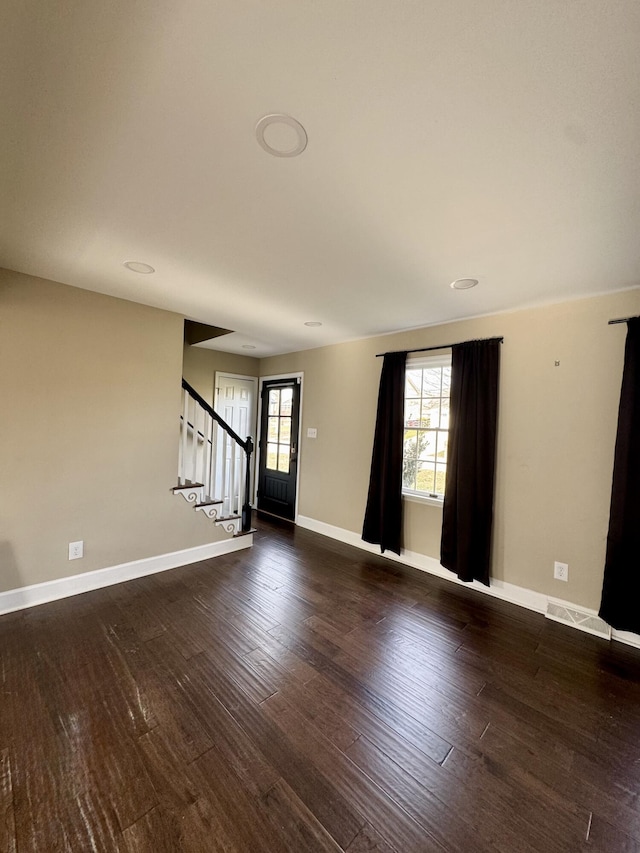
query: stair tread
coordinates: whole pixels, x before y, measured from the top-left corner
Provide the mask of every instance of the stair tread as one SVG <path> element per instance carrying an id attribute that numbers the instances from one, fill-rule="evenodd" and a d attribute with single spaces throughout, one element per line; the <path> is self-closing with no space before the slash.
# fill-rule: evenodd
<path id="1" fill-rule="evenodd" d="M 204 484 L 196 482 L 188 482 L 184 484 L 179 484 L 176 486 L 172 487 L 172 491 L 175 491 L 196 488 L 203 488 Z"/>
<path id="2" fill-rule="evenodd" d="M 230 515 L 228 516 L 222 516 L 215 519 L 216 522 L 222 522 L 232 520 L 240 519 L 242 517 L 239 515 Z"/>
<path id="3" fill-rule="evenodd" d="M 211 499 L 211 500 L 199 502 L 194 505 L 197 507 L 202 507 L 214 505 L 219 505 L 223 503 L 223 500 L 219 499 Z"/>
<path id="4" fill-rule="evenodd" d="M 258 530 L 255 528 L 250 528 L 249 530 L 243 531 L 241 530 L 236 533 L 235 533 L 233 538 L 237 538 L 243 536 L 255 533 Z"/>

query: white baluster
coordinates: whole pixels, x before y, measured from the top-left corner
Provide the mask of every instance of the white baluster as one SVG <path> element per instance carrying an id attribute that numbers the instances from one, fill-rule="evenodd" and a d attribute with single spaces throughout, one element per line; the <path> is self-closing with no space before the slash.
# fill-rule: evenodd
<path id="1" fill-rule="evenodd" d="M 210 458 L 209 478 L 210 498 L 215 500 L 217 495 L 216 486 L 216 463 L 217 443 L 216 441 L 218 429 L 218 423 L 211 417 L 211 435 Z"/>
<path id="2" fill-rule="evenodd" d="M 191 432 L 191 482 L 198 482 L 196 477 L 197 457 L 196 417 L 197 413 L 197 405 L 195 399 L 192 402 L 192 416 L 191 421 L 192 425 Z"/>
<path id="3" fill-rule="evenodd" d="M 229 507 L 229 475 L 228 444 L 229 438 L 227 433 L 223 430 L 222 441 L 222 463 L 223 467 L 222 478 L 222 487 L 223 511 L 225 516 L 230 514 Z"/>
<path id="4" fill-rule="evenodd" d="M 237 486 L 236 490 L 237 500 L 237 513 L 241 515 L 243 501 L 242 499 L 244 483 L 244 463 L 245 459 L 244 452 L 238 444 L 236 447 L 237 459 Z"/>
<path id="5" fill-rule="evenodd" d="M 238 515 L 242 515 L 242 508 L 244 503 L 249 501 L 248 496 L 244 494 L 244 485 L 246 481 L 247 461 L 247 455 L 241 447 L 238 447 L 238 451 L 240 460 L 240 478 L 238 481 Z"/>
<path id="6" fill-rule="evenodd" d="M 194 406 L 193 431 L 193 436 L 195 451 L 195 463 L 194 476 L 195 482 L 201 482 L 201 450 L 200 431 L 201 409 L 199 404 L 196 401 Z"/>
<path id="7" fill-rule="evenodd" d="M 209 422 L 210 416 L 203 408 L 202 413 L 202 444 L 201 475 L 204 486 L 205 486 L 203 494 L 208 497 L 208 481 L 207 483 L 209 466 L 208 454 L 209 446 Z"/>
<path id="8" fill-rule="evenodd" d="M 204 500 L 210 499 L 210 484 L 209 480 L 210 464 L 209 454 L 210 450 L 210 423 L 211 419 L 208 413 L 204 412 L 203 419 L 203 454 L 202 481 L 204 485 Z"/>
<path id="9" fill-rule="evenodd" d="M 229 454 L 230 471 L 229 472 L 229 513 L 232 514 L 236 512 L 236 453 L 237 445 L 234 440 L 231 444 L 231 450 Z"/>
<path id="10" fill-rule="evenodd" d="M 231 472 L 232 488 L 231 501 L 231 510 L 235 515 L 237 512 L 237 473 L 238 469 L 237 446 L 236 442 L 233 440 L 231 446 L 232 450 L 231 465 L 232 465 Z"/>
<path id="11" fill-rule="evenodd" d="M 182 434 L 183 414 L 181 414 L 179 422 L 179 431 L 178 454 L 178 460 L 177 483 L 178 485 L 182 484 L 182 476 L 183 454 L 183 441 Z M 181 407 L 183 407 L 183 402 L 181 399 Z"/>
<path id="12" fill-rule="evenodd" d="M 178 481 L 182 486 L 186 480 L 187 454 L 188 421 L 189 395 L 185 388 L 183 392 L 184 396 L 183 403 L 183 415 L 181 427 L 181 450 L 179 464 L 179 474 Z"/>
<path id="13" fill-rule="evenodd" d="M 210 428 L 209 461 L 208 477 L 209 489 L 209 495 L 211 500 L 215 499 L 215 481 L 214 477 L 215 471 L 215 441 L 216 423 L 213 418 L 210 418 Z"/>
<path id="14" fill-rule="evenodd" d="M 198 405 L 198 417 L 199 425 L 197 433 L 198 449 L 198 482 L 205 483 L 204 478 L 206 469 L 205 465 L 206 461 L 206 420 L 207 414 L 205 410 Z"/>

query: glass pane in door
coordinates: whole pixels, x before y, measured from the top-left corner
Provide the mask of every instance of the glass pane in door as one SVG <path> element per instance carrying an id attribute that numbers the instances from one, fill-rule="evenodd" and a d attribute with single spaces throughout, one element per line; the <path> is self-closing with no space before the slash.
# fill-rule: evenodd
<path id="1" fill-rule="evenodd" d="M 291 444 L 291 417 L 281 417 L 280 420 L 279 435 L 279 439 L 280 443 L 285 444 Z"/>
<path id="2" fill-rule="evenodd" d="M 273 443 L 267 443 L 267 450 L 266 467 L 271 470 L 278 470 L 278 445 Z"/>
<path id="3" fill-rule="evenodd" d="M 267 438 L 269 442 L 278 442 L 278 427 L 279 417 L 268 417 L 268 423 Z"/>
<path id="4" fill-rule="evenodd" d="M 289 473 L 290 451 L 290 447 L 287 445 L 278 445 L 278 471 L 282 473 Z"/>
<path id="5" fill-rule="evenodd" d="M 270 416 L 277 416 L 280 412 L 280 389 L 269 389 L 269 403 L 268 407 Z"/>
<path id="6" fill-rule="evenodd" d="M 281 390 L 280 411 L 280 416 L 291 416 L 292 412 L 293 388 L 285 388 Z"/>

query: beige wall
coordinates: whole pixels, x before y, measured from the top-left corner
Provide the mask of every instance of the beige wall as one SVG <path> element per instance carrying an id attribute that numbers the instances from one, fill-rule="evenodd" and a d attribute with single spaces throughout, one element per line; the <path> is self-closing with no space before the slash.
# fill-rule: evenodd
<path id="1" fill-rule="evenodd" d="M 177 479 L 178 430 L 184 322 L 178 315 L 7 271 L 0 271 L 0 391 L 3 409 L 0 421 L 0 591 L 71 575 L 204 544 L 223 538 L 214 525 L 169 491 Z M 85 559 L 68 562 L 68 542 L 84 539 Z"/>
<path id="2" fill-rule="evenodd" d="M 607 326 L 608 319 L 640 313 L 640 290 L 465 321 L 266 359 L 261 362 L 261 376 L 304 370 L 299 514 L 360 533 L 366 500 L 381 359 L 374 356 L 382 351 L 446 344 L 474 338 L 503 335 L 493 573 L 494 578 L 596 609 L 599 605 L 608 517 L 614 445 L 626 326 Z M 405 548 L 438 559 L 441 522 L 440 508 L 405 502 Z M 553 560 L 569 563 L 569 583 L 553 580 Z M 306 439 L 306 427 L 317 427 L 318 439 Z"/>
<path id="3" fill-rule="evenodd" d="M 204 396 L 208 384 L 211 397 L 214 370 L 265 376 L 303 370 L 304 376 L 299 514 L 360 533 L 366 499 L 380 365 L 376 352 L 442 344 L 478 337 L 503 335 L 500 418 L 493 576 L 499 579 L 596 609 L 599 604 L 625 332 L 625 325 L 608 327 L 608 318 L 640 313 L 640 290 L 455 323 L 261 360 L 194 348 L 184 354 L 186 376 Z M 181 316 L 7 271 L 0 271 L 0 386 L 3 414 L 0 420 L 0 591 L 195 546 L 221 538 L 216 529 L 168 491 L 176 476 L 180 378 L 183 359 Z M 405 548 L 438 558 L 441 512 L 437 507 L 405 503 Z M 552 580 L 553 560 L 569 562 L 569 584 Z M 68 562 L 67 542 L 84 539 L 85 559 Z M 318 439 L 306 439 L 307 426 L 318 428 Z"/>
<path id="4" fill-rule="evenodd" d="M 213 405 L 214 387 L 214 378 L 215 372 L 231 373 L 246 376 L 259 377 L 259 363 L 258 359 L 210 349 L 185 345 L 183 359 L 183 376 L 207 402 Z"/>

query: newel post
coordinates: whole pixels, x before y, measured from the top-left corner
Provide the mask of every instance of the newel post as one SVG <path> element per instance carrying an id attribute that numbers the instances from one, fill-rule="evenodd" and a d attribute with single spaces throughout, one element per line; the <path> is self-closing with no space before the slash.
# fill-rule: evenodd
<path id="1" fill-rule="evenodd" d="M 250 500 L 251 478 L 251 456 L 254 449 L 252 438 L 250 436 L 246 438 L 245 447 L 246 461 L 244 495 L 244 502 L 242 508 L 242 531 L 247 532 L 251 529 L 252 523 L 252 508 Z"/>

